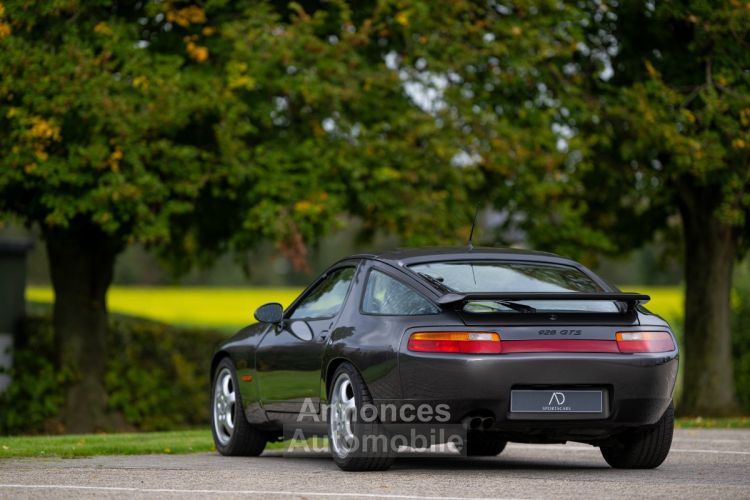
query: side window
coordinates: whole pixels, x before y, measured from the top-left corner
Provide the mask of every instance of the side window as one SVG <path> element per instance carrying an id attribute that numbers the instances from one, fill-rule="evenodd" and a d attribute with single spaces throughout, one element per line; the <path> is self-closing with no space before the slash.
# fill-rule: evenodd
<path id="1" fill-rule="evenodd" d="M 344 301 L 355 272 L 355 267 L 346 267 L 334 271 L 316 286 L 298 305 L 292 313 L 290 319 L 310 319 L 331 317 L 338 313 Z"/>
<path id="2" fill-rule="evenodd" d="M 438 313 L 439 309 L 416 291 L 385 274 L 376 270 L 372 270 L 369 275 L 364 295 L 362 307 L 364 313 L 384 315 L 421 315 Z"/>

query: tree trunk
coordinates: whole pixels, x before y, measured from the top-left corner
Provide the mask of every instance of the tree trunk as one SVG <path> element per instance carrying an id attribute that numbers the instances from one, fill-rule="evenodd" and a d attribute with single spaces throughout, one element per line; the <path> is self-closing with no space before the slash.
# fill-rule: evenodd
<path id="1" fill-rule="evenodd" d="M 731 314 L 730 299 L 733 269 L 737 254 L 738 239 L 736 230 L 720 221 L 716 216 L 717 196 L 707 188 L 682 185 L 681 190 L 681 212 L 684 234 L 686 294 L 685 301 L 684 354 L 684 389 L 678 413 L 685 416 L 727 416 L 739 413 L 734 381 L 731 335 Z"/>
<path id="2" fill-rule="evenodd" d="M 55 293 L 53 320 L 59 368 L 72 370 L 74 378 L 68 386 L 62 415 L 66 431 L 72 433 L 92 432 L 106 428 L 105 415 L 107 397 L 104 382 L 107 345 L 107 323 L 106 292 L 112 280 L 115 258 L 119 249 L 108 236 L 95 229 L 79 229 L 75 230 L 49 231 L 45 233 L 52 282 Z"/>

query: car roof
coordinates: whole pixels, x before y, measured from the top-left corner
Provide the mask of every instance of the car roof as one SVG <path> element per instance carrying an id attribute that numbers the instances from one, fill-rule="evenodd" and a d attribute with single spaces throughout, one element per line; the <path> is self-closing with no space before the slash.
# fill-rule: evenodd
<path id="1" fill-rule="evenodd" d="M 399 265 L 410 265 L 428 262 L 451 260 L 496 260 L 519 261 L 529 261 L 568 265 L 580 267 L 580 264 L 570 259 L 555 254 L 522 249 L 507 248 L 475 247 L 461 246 L 463 247 L 436 247 L 402 248 L 374 253 L 354 255 L 349 258 L 365 258 L 377 260 Z"/>

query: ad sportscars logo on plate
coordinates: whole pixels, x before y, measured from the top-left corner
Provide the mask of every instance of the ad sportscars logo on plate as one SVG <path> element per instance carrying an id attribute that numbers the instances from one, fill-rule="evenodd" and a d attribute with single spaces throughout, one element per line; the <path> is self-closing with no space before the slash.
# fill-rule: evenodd
<path id="1" fill-rule="evenodd" d="M 566 399 L 566 395 L 562 392 L 553 392 L 547 405 L 542 407 L 542 411 L 570 411 L 573 409 L 569 406 L 564 406 Z"/>
<path id="2" fill-rule="evenodd" d="M 559 405 L 563 405 L 565 402 L 565 397 L 564 393 L 560 392 L 554 392 L 551 397 L 549 402 L 548 405 L 552 405 L 553 401 L 559 406 Z"/>

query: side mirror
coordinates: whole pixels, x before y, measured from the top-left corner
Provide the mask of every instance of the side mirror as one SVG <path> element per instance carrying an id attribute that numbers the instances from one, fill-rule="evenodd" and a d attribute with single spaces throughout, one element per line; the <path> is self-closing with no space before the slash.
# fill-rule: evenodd
<path id="1" fill-rule="evenodd" d="M 283 317 L 283 307 L 278 303 L 269 303 L 259 307 L 254 314 L 254 318 L 258 321 L 264 323 L 278 323 L 282 321 Z"/>

